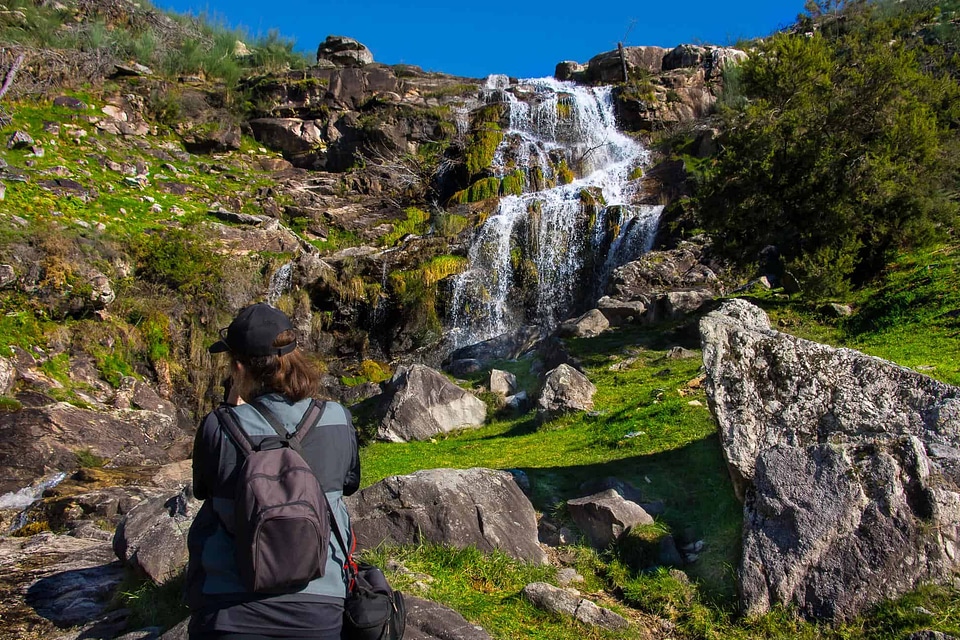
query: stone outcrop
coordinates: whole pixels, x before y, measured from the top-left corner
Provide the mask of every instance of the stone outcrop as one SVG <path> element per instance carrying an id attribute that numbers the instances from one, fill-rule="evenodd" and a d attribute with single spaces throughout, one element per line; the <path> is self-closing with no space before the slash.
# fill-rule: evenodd
<path id="1" fill-rule="evenodd" d="M 653 524 L 654 520 L 639 504 L 625 498 L 617 490 L 609 489 L 600 493 L 585 497 L 567 501 L 567 507 L 569 514 L 592 546 L 597 549 L 605 549 L 620 538 L 623 533 L 632 526 Z"/>
<path id="2" fill-rule="evenodd" d="M 610 322 L 599 309 L 593 309 L 580 316 L 562 323 L 558 329 L 558 334 L 562 337 L 567 337 L 586 338 L 598 336 L 610 327 Z"/>
<path id="3" fill-rule="evenodd" d="M 168 495 L 147 500 L 133 509 L 121 520 L 113 539 L 113 549 L 119 559 L 149 578 L 156 584 L 162 584 L 179 573 L 186 566 L 188 555 L 186 539 L 188 530 L 202 503 L 194 498 L 190 486 L 172 496 Z"/>
<path id="4" fill-rule="evenodd" d="M 750 612 L 762 612 L 777 604 L 792 604 L 808 617 L 849 618 L 880 599 L 896 597 L 924 582 L 949 579 L 960 568 L 956 559 L 960 534 L 960 390 L 907 369 L 858 352 L 810 342 L 772 330 L 764 313 L 744 300 L 732 300 L 700 321 L 709 405 L 718 422 L 723 451 L 738 495 L 744 499 L 744 545 L 740 573 L 743 606 Z"/>
<path id="5" fill-rule="evenodd" d="M 727 65 L 741 62 L 748 56 L 745 52 L 735 49 L 709 46 L 683 44 L 671 49 L 653 46 L 630 46 L 596 55 L 584 67 L 575 62 L 565 61 L 557 65 L 555 75 L 558 79 L 597 84 L 618 84 L 618 117 L 623 127 L 633 130 L 653 130 L 684 121 L 689 121 L 709 114 L 714 107 L 722 85 L 722 71 Z"/>
<path id="6" fill-rule="evenodd" d="M 695 312 L 714 297 L 723 293 L 724 287 L 715 270 L 716 266 L 711 262 L 706 246 L 702 243 L 684 241 L 677 248 L 663 251 L 651 251 L 634 261 L 615 269 L 605 297 L 598 302 L 599 309 L 611 323 L 615 325 L 631 322 L 653 323 L 678 319 Z"/>
<path id="7" fill-rule="evenodd" d="M 403 640 L 491 640 L 491 636 L 483 629 L 477 625 L 470 623 L 457 612 L 449 608 L 434 602 L 404 593 L 407 613 L 406 626 Z"/>
<path id="8" fill-rule="evenodd" d="M 404 476 L 392 476 L 346 499 L 359 547 L 372 548 L 384 542 L 395 544 L 416 544 L 421 541 L 458 547 L 475 546 L 482 551 L 500 550 L 510 556 L 530 562 L 543 563 L 548 559 L 538 543 L 536 515 L 530 502 L 508 472 L 480 468 L 464 469 L 431 469 Z"/>
<path id="9" fill-rule="evenodd" d="M 496 369 L 490 370 L 489 385 L 490 392 L 500 394 L 506 397 L 512 396 L 517 389 L 517 380 L 515 375 L 509 372 Z"/>
<path id="10" fill-rule="evenodd" d="M 114 591 L 124 577 L 124 568 L 114 557 L 109 542 L 63 536 L 46 532 L 30 537 L 0 537 L 0 611 L 4 614 L 3 630 L 5 637 L 58 637 L 59 629 L 88 623 L 104 615 L 111 603 Z"/>
<path id="11" fill-rule="evenodd" d="M 65 403 L 56 403 L 39 407 L 26 407 L 17 412 L 0 414 L 0 493 L 16 490 L 55 470 L 70 471 L 77 468 L 77 451 L 85 451 L 118 465 L 164 464 L 187 458 L 192 440 L 171 416 L 150 411 L 120 410 L 105 412 L 87 410 Z"/>
<path id="12" fill-rule="evenodd" d="M 595 603 L 569 591 L 541 582 L 527 584 L 522 592 L 525 597 L 538 608 L 551 612 L 571 617 L 586 625 L 612 630 L 619 630 L 627 628 L 629 624 L 625 618 L 608 609 L 599 606 Z"/>
<path id="13" fill-rule="evenodd" d="M 397 442 L 429 439 L 439 434 L 463 428 L 481 426 L 486 418 L 486 405 L 475 396 L 452 383 L 440 373 L 423 365 L 414 365 L 407 367 L 399 367 L 382 394 L 377 412 L 379 423 L 377 435 L 379 439 Z"/>
<path id="14" fill-rule="evenodd" d="M 330 35 L 318 46 L 317 57 L 317 62 L 328 61 L 341 66 L 360 66 L 371 64 L 374 59 L 371 51 L 366 46 L 354 39 L 341 36 Z"/>
<path id="15" fill-rule="evenodd" d="M 638 71 L 650 74 L 659 74 L 663 68 L 663 61 L 669 50 L 661 47 L 653 46 L 631 46 L 623 49 L 628 74 L 636 75 Z M 619 50 L 614 50 L 595 55 L 587 64 L 587 76 L 590 81 L 603 84 L 612 84 L 624 81 L 623 72 L 623 62 Z"/>
<path id="16" fill-rule="evenodd" d="M 566 364 L 562 364 L 546 374 L 543 388 L 536 403 L 538 419 L 542 421 L 548 421 L 570 412 L 581 411 L 590 411 L 593 407 L 593 396 L 596 392 L 596 388 L 585 375 Z"/>

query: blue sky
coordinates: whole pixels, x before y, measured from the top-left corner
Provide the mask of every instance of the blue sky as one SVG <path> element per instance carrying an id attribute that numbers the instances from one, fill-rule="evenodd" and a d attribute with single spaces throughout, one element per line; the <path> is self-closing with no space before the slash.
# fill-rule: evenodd
<path id="1" fill-rule="evenodd" d="M 428 0 L 406 3 L 383 0 L 324 0 L 316 2 L 288 1 L 277 5 L 259 0 L 155 0 L 155 6 L 192 14 L 206 13 L 233 27 L 241 27 L 254 36 L 265 34 L 272 28 L 297 41 L 297 48 L 314 55 L 318 44 L 329 34 L 353 37 L 370 47 L 377 62 L 414 64 L 429 70 L 476 78 L 499 72 L 520 78 L 552 75 L 556 63 L 565 59 L 584 62 L 597 53 L 614 49 L 619 39 L 630 45 L 655 45 L 669 47 L 682 43 L 732 44 L 739 38 L 767 35 L 792 22 L 803 7 L 803 0 L 685 0 L 674 3 L 661 0 L 578 0 L 479 2 L 467 0 Z"/>

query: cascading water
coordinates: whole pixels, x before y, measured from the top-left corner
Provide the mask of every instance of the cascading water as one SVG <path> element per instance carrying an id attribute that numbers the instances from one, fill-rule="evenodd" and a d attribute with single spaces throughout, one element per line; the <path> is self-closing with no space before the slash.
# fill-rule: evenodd
<path id="1" fill-rule="evenodd" d="M 66 473 L 58 472 L 20 490 L 0 495 L 0 510 L 17 509 L 22 510 L 12 522 L 9 528 L 11 532 L 23 527 L 27 522 L 27 512 L 32 504 L 39 499 L 47 489 L 54 487 L 65 479 Z"/>
<path id="2" fill-rule="evenodd" d="M 639 181 L 630 179 L 633 172 L 646 163 L 649 154 L 643 146 L 616 129 L 611 87 L 585 87 L 549 78 L 526 80 L 513 87 L 505 76 L 490 76 L 484 92 L 488 103 L 504 102 L 509 110 L 509 126 L 494 156 L 492 170 L 495 177 L 523 181 L 524 193 L 502 197 L 497 211 L 476 231 L 468 256 L 470 267 L 455 279 L 451 304 L 451 335 L 455 348 L 503 334 L 524 324 L 536 324 L 549 329 L 578 309 L 578 301 L 598 297 L 613 269 L 649 250 L 663 207 L 632 205 L 640 191 Z"/>
<path id="3" fill-rule="evenodd" d="M 275 305 L 281 296 L 290 289 L 292 281 L 293 267 L 292 263 L 284 263 L 272 276 L 268 287 L 267 296 L 267 302 L 272 305 Z"/>

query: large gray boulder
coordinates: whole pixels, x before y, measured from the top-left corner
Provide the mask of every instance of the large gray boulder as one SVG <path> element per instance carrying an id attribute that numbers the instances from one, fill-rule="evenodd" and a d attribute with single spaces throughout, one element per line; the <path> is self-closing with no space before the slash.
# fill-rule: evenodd
<path id="1" fill-rule="evenodd" d="M 591 58 L 587 64 L 587 77 L 594 82 L 608 83 L 623 82 L 623 66 L 625 61 L 629 74 L 634 75 L 637 71 L 648 74 L 658 74 L 662 69 L 664 55 L 669 51 L 665 48 L 653 46 L 636 46 L 632 47 L 624 47 L 622 59 L 619 49 L 605 52 Z"/>
<path id="2" fill-rule="evenodd" d="M 54 471 L 71 471 L 77 468 L 77 451 L 87 451 L 118 466 L 159 465 L 188 457 L 192 438 L 177 423 L 176 418 L 151 411 L 136 410 L 92 411 L 62 402 L 40 407 L 28 407 L 13 413 L 0 413 L 0 493 L 16 490 Z"/>
<path id="3" fill-rule="evenodd" d="M 109 542 L 84 539 L 44 532 L 30 537 L 0 537 L 0 572 L 4 577 L 4 588 L 0 595 L 0 611 L 17 613 L 3 624 L 5 637 L 52 637 L 59 628 L 85 624 L 103 615 L 110 605 L 114 593 L 124 576 L 124 568 L 113 556 Z"/>
<path id="4" fill-rule="evenodd" d="M 324 42 L 319 45 L 317 53 L 317 59 L 318 63 L 325 60 L 341 66 L 362 66 L 373 63 L 374 58 L 371 51 L 366 46 L 354 39 L 341 36 L 329 35 Z"/>
<path id="5" fill-rule="evenodd" d="M 743 607 L 755 614 L 778 604 L 791 604 L 808 617 L 848 619 L 875 602 L 902 594 L 923 582 L 948 580 L 960 567 L 956 561 L 960 536 L 960 390 L 910 370 L 858 352 L 814 343 L 772 330 L 764 312 L 742 300 L 732 300 L 703 319 L 700 326 L 709 405 L 718 423 L 723 450 L 737 494 L 744 499 L 744 545 L 740 572 Z"/>
<path id="6" fill-rule="evenodd" d="M 157 584 L 162 584 L 179 573 L 186 565 L 188 557 L 187 534 L 191 524 L 202 503 L 193 497 L 191 487 L 186 487 L 178 493 L 146 500 L 128 513 L 119 524 L 113 540 L 113 549 L 119 559 L 148 577 Z"/>
<path id="7" fill-rule="evenodd" d="M 562 337 L 570 337 L 583 338 L 596 337 L 605 331 L 610 327 L 610 323 L 603 313 L 598 309 L 593 309 L 580 316 L 562 323 L 558 329 L 558 334 Z"/>
<path id="8" fill-rule="evenodd" d="M 593 396 L 596 392 L 596 388 L 585 375 L 566 364 L 562 364 L 547 373 L 543 388 L 537 401 L 537 409 L 538 419 L 542 421 L 548 421 L 567 413 L 578 411 L 590 411 L 593 407 Z"/>
<path id="9" fill-rule="evenodd" d="M 609 489 L 600 493 L 568 501 L 567 508 L 571 517 L 587 538 L 591 546 L 597 549 L 604 549 L 619 539 L 622 534 L 632 526 L 653 524 L 654 520 L 639 504 L 625 498 L 616 489 Z"/>
<path id="10" fill-rule="evenodd" d="M 346 499 L 359 547 L 372 548 L 384 542 L 395 544 L 416 544 L 422 541 L 459 547 L 474 546 L 483 551 L 499 550 L 513 557 L 531 562 L 545 563 L 548 557 L 538 543 L 536 515 L 530 502 L 508 472 L 481 468 L 463 469 L 437 469 L 423 470 L 407 476 L 391 476 Z"/>
<path id="11" fill-rule="evenodd" d="M 424 365 L 400 366 L 388 384 L 380 402 L 377 415 L 380 421 L 377 435 L 379 439 L 396 442 L 416 440 L 427 440 L 439 434 L 463 428 L 481 426 L 486 418 L 486 405 L 475 396 L 452 383 L 440 373 Z"/>

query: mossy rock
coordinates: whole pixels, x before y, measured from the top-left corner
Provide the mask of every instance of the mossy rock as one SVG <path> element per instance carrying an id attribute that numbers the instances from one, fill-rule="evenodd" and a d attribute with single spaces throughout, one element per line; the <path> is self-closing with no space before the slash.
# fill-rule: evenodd
<path id="1" fill-rule="evenodd" d="M 635 571 L 644 571 L 663 566 L 679 566 L 682 562 L 674 540 L 667 527 L 659 522 L 648 525 L 637 525 L 627 530 L 617 541 L 617 551 L 621 560 Z"/>

